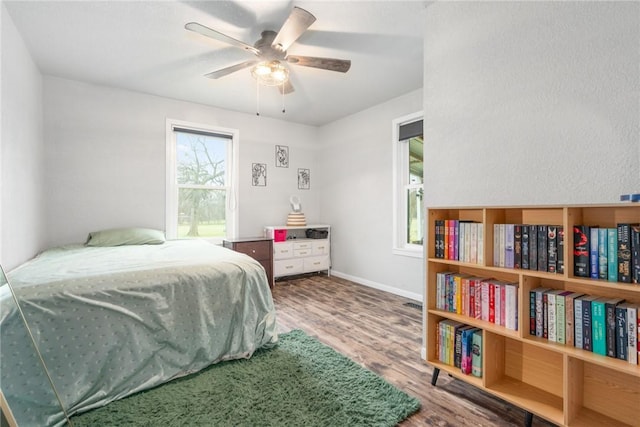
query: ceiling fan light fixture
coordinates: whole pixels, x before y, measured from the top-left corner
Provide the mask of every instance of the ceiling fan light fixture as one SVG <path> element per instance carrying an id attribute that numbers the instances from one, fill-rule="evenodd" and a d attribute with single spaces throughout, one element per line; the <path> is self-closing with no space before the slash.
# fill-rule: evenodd
<path id="1" fill-rule="evenodd" d="M 287 81 L 289 76 L 289 71 L 279 60 L 274 60 L 272 61 L 263 61 L 254 66 L 251 71 L 252 76 L 261 84 L 267 86 L 276 86 L 281 85 Z"/>

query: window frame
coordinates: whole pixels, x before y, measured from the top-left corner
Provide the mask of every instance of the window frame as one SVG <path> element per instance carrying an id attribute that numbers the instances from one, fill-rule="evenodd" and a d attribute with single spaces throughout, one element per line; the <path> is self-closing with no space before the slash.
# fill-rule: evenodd
<path id="1" fill-rule="evenodd" d="M 165 231 L 167 239 L 177 239 L 178 219 L 178 191 L 179 187 L 177 181 L 177 157 L 176 152 L 177 140 L 174 128 L 179 128 L 222 135 L 230 137 L 230 143 L 231 147 L 228 155 L 225 181 L 226 185 L 226 202 L 225 215 L 226 237 L 202 237 L 201 239 L 220 245 L 224 239 L 230 239 L 238 236 L 239 211 L 237 207 L 239 179 L 239 130 L 167 118 L 166 123 L 166 172 Z"/>
<path id="2" fill-rule="evenodd" d="M 424 115 L 423 111 L 418 111 L 393 120 L 392 121 L 392 133 L 393 191 L 393 212 L 392 216 L 393 228 L 392 238 L 393 242 L 392 253 L 398 255 L 420 258 L 424 258 L 424 239 L 426 239 L 426 230 L 423 223 L 423 244 L 421 245 L 407 243 L 407 232 L 408 228 L 407 215 L 407 189 L 413 187 L 418 187 L 414 184 L 412 186 L 408 180 L 408 172 L 409 144 L 399 140 L 400 130 L 401 126 L 424 119 Z M 424 204 L 424 197 L 423 195 L 421 211 L 425 213 Z M 424 192 L 424 180 L 421 186 Z"/>

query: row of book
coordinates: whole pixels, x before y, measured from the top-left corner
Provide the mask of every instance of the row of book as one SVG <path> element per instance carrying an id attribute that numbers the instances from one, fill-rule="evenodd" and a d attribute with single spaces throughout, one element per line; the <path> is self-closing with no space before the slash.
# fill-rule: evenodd
<path id="1" fill-rule="evenodd" d="M 435 257 L 450 260 L 456 260 L 469 263 L 484 265 L 484 231 L 483 224 L 478 222 L 459 220 L 446 219 L 444 220 L 435 220 Z"/>
<path id="2" fill-rule="evenodd" d="M 477 377 L 482 377 L 482 330 L 450 319 L 446 319 L 438 322 L 437 346 L 438 360 L 443 363 L 458 368 L 464 373 L 468 375 L 470 374 Z"/>
<path id="3" fill-rule="evenodd" d="M 450 312 L 493 323 L 511 330 L 518 330 L 518 283 L 507 282 L 490 278 L 478 277 L 467 274 L 452 272 L 441 272 L 436 274 L 436 309 Z"/>
<path id="4" fill-rule="evenodd" d="M 640 305 L 626 302 L 621 298 L 610 298 L 593 296 L 575 292 L 540 287 L 531 290 L 529 294 L 529 334 L 535 336 L 547 339 L 548 341 L 569 346 L 627 361 L 632 364 L 638 364 L 640 350 L 637 344 L 640 339 Z"/>
<path id="5" fill-rule="evenodd" d="M 494 255 L 493 266 L 499 267 L 543 271 L 553 273 L 564 273 L 564 230 L 562 226 L 554 225 L 512 224 L 494 224 Z"/>
<path id="6" fill-rule="evenodd" d="M 640 225 L 634 224 L 620 223 L 614 228 L 605 228 L 593 226 L 579 225 L 574 226 L 574 276 L 583 277 L 626 283 L 640 283 Z"/>

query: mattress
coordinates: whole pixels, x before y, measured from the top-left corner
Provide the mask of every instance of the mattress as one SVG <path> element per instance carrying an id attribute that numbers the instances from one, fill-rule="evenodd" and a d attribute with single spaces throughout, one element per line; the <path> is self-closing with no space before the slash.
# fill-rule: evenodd
<path id="1" fill-rule="evenodd" d="M 8 274 L 62 402 L 70 415 L 102 406 L 112 401 L 197 371 L 211 364 L 225 360 L 250 357 L 257 348 L 277 342 L 275 311 L 265 272 L 261 265 L 250 257 L 203 241 L 177 240 L 158 245 L 104 247 L 66 246 L 48 250 Z M 1 336 L 0 385 L 20 426 L 63 425 L 64 416 L 42 373 L 13 303 L 6 295 L 1 295 L 0 332 Z"/>

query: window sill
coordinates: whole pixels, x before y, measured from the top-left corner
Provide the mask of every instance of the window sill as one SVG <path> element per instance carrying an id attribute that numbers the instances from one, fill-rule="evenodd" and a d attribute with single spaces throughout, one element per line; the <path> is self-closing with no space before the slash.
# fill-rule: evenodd
<path id="1" fill-rule="evenodd" d="M 407 256 L 407 257 L 422 258 L 424 257 L 424 252 L 422 247 L 412 248 L 401 248 L 395 247 L 391 250 L 394 255 Z"/>

